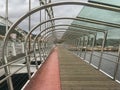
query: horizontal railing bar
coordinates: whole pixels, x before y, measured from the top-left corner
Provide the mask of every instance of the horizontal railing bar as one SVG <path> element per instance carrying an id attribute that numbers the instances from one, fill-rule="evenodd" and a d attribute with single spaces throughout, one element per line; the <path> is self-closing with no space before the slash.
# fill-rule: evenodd
<path id="1" fill-rule="evenodd" d="M 120 57 L 117 55 L 112 54 L 104 52 L 102 53 L 105 54 L 110 55 L 116 57 Z M 86 52 L 89 53 L 91 52 Z M 99 53 L 101 52 L 96 52 Z"/>
<path id="2" fill-rule="evenodd" d="M 119 62 L 113 61 L 104 57 L 101 58 L 111 62 L 117 63 Z M 95 56 L 100 58 L 101 57 L 95 54 L 92 54 Z"/>
<path id="3" fill-rule="evenodd" d="M 118 57 L 120 56 L 112 54 L 104 52 L 103 51 L 104 54 L 111 55 L 117 57 Z"/>
<path id="4" fill-rule="evenodd" d="M 0 65 L 0 69 L 1 69 L 7 66 L 20 61 L 23 60 L 21 59 L 29 56 L 33 53 L 29 54 L 28 56 L 24 56 L 20 58 L 10 62 L 1 66 Z"/>
<path id="5" fill-rule="evenodd" d="M 24 57 L 22 57 L 13 61 L 10 62 L 1 66 L 0 67 L 1 70 L 3 68 L 14 63 L 21 61 L 22 59 L 23 58 L 27 57 L 28 56 L 24 56 Z M 18 61 L 18 60 L 19 60 L 20 61 Z"/>
<path id="6" fill-rule="evenodd" d="M 27 65 L 25 63 L 25 65 L 21 67 L 12 73 L 6 76 L 4 79 L 0 80 L 0 84 L 6 80 L 14 74 L 19 71 Z"/>
<path id="7" fill-rule="evenodd" d="M 103 25 L 116 28 L 120 28 L 120 24 L 118 24 L 106 22 L 93 19 L 81 17 L 78 16 L 77 18 L 78 18 L 82 21 L 92 23 L 100 25 Z"/>

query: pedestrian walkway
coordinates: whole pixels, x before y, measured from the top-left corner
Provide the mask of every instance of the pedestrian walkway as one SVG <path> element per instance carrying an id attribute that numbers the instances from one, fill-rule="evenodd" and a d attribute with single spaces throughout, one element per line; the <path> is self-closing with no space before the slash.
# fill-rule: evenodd
<path id="1" fill-rule="evenodd" d="M 60 74 L 62 90 L 120 90 L 120 84 L 118 84 L 118 83 L 114 81 L 110 78 L 94 68 L 87 63 L 82 60 L 78 57 L 73 54 L 65 49 L 61 47 L 59 47 L 59 54 L 60 70 Z"/>
<path id="2" fill-rule="evenodd" d="M 107 76 L 101 72 L 97 70 L 91 66 L 87 63 L 82 60 L 78 57 L 73 54 L 62 47 L 57 47 L 59 48 L 55 48 L 49 56 L 45 63 L 43 65 L 37 72 L 34 76 L 30 81 L 26 87 L 25 90 L 120 90 L 120 84 L 111 79 Z"/>
<path id="3" fill-rule="evenodd" d="M 59 64 L 58 57 L 57 48 L 54 48 L 51 53 L 48 57 L 46 61 L 39 70 L 38 70 L 30 81 L 25 88 L 25 90 L 61 90 L 60 84 L 60 80 L 59 76 L 60 78 L 59 74 L 60 76 L 59 71 Z"/>

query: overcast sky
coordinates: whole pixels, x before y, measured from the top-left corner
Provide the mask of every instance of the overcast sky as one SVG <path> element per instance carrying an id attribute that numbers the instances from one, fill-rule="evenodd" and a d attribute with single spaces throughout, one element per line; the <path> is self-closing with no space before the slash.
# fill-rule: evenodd
<path id="1" fill-rule="evenodd" d="M 10 19 L 13 23 L 17 20 L 24 14 L 27 12 L 28 12 L 28 6 L 29 0 L 8 0 L 9 2 L 9 21 Z M 67 6 L 69 5 L 65 6 L 66 5 L 62 6 L 64 5 L 61 6 L 53 7 L 55 17 L 76 17 L 82 8 L 82 6 Z M 6 17 L 5 16 L 5 1 L 7 0 L 0 0 L 0 16 Z M 37 13 L 32 15 L 32 26 L 33 26 L 39 23 L 39 12 Z M 28 20 L 29 19 L 25 20 L 19 25 L 20 27 L 21 28 L 25 30 L 28 30 Z M 71 24 L 72 21 L 68 20 L 63 20 L 65 21 L 56 21 L 56 24 Z M 32 2 L 32 8 L 38 7 L 39 5 L 39 0 L 31 0 Z M 52 0 L 52 2 L 56 2 L 69 1 L 78 1 L 76 2 L 82 1 L 86 2 L 89 0 Z M 44 11 L 42 14 L 42 18 L 44 19 Z M 114 36 L 117 35 L 115 36 L 119 36 L 119 33 L 116 33 Z M 105 1 L 108 2 L 108 1 L 109 0 Z M 118 32 L 117 29 L 116 32 Z"/>
<path id="2" fill-rule="evenodd" d="M 29 5 L 28 7 L 29 0 L 8 0 L 9 2 L 9 20 L 13 22 L 13 23 L 17 20 L 24 14 L 27 12 L 28 12 L 28 9 Z M 65 6 L 65 5 L 63 6 L 58 6 L 53 8 L 55 17 L 76 17 L 82 8 L 84 6 L 74 6 L 76 5 L 72 6 L 67 6 L 69 5 Z M 5 1 L 7 0 L 0 0 L 0 16 L 6 17 L 5 16 Z M 32 27 L 37 24 L 39 23 L 39 12 L 37 13 L 32 15 Z M 28 30 L 28 20 L 29 19 L 25 20 L 18 26 L 21 28 L 25 30 Z M 31 0 L 32 4 L 32 8 L 34 8 L 39 6 L 39 0 Z M 62 23 L 67 24 L 71 24 L 72 21 L 68 20 L 63 20 L 65 21 L 56 21 L 57 24 L 64 24 Z M 54 2 L 69 1 L 67 0 L 53 0 L 51 1 Z M 75 1 L 79 2 L 80 1 L 85 1 L 85 2 L 88 0 L 69 0 L 70 1 Z M 44 20 L 44 11 L 42 17 Z"/>

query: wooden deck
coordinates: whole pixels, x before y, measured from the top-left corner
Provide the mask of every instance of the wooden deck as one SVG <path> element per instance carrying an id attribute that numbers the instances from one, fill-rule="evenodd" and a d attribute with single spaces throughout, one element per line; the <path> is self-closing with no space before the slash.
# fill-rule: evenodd
<path id="1" fill-rule="evenodd" d="M 78 57 L 73 54 L 65 49 L 61 47 L 60 47 L 53 49 L 52 53 L 49 56 L 42 66 L 42 67 L 38 69 L 38 70 L 27 85 L 24 89 L 25 90 L 120 90 L 120 84 L 119 84 L 111 79 L 107 76 L 102 73 L 91 66 L 87 63 L 82 60 Z"/>
<path id="2" fill-rule="evenodd" d="M 59 48 L 59 54 L 58 52 L 59 56 L 60 70 L 60 75 L 62 90 L 120 90 L 120 84 L 119 84 L 111 79 L 107 76 L 97 70 L 85 62 L 68 51 L 60 47 Z"/>

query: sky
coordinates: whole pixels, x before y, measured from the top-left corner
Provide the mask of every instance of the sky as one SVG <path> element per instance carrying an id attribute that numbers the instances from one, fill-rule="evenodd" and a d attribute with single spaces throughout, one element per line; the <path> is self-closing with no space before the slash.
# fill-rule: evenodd
<path id="1" fill-rule="evenodd" d="M 28 6 L 29 0 L 8 0 L 9 2 L 9 6 L 8 4 L 9 8 L 9 21 L 10 19 L 13 23 L 14 22 L 20 18 L 21 16 L 27 12 L 28 12 Z M 55 7 L 53 8 L 55 17 L 61 17 L 65 16 L 70 17 L 76 17 L 80 11 L 82 7 L 83 6 L 58 6 L 60 7 Z M 5 0 L 0 0 L 0 16 L 5 16 Z M 32 15 L 33 20 L 32 21 L 33 27 L 36 23 L 40 22 L 38 21 L 39 15 L 38 15 L 39 13 L 34 14 L 36 15 Z M 38 7 L 39 5 L 39 0 L 31 0 L 32 4 L 32 8 Z M 26 27 L 27 25 L 27 19 L 25 22 L 25 20 L 21 23 L 20 27 L 27 29 Z M 61 21 L 62 22 L 58 21 L 60 22 L 55 22 L 60 24 L 63 23 L 69 23 L 69 24 L 73 21 L 63 21 L 65 22 Z M 52 0 L 52 2 L 55 2 L 68 1 L 68 0 Z M 82 1 L 88 1 L 86 0 L 69 0 L 71 1 L 79 1 L 77 2 Z M 44 12 L 42 17 L 43 17 L 44 20 Z"/>
<path id="2" fill-rule="evenodd" d="M 28 7 L 29 0 L 8 0 L 9 2 L 9 20 L 13 22 L 14 23 L 16 21 L 22 16 L 29 11 L 28 10 L 29 5 Z M 71 5 L 67 6 L 63 5 L 61 6 L 53 7 L 55 17 L 75 17 L 79 14 L 81 9 L 82 9 L 83 6 L 77 6 L 77 5 L 75 6 Z M 37 24 L 39 23 L 39 12 L 34 14 L 33 14 L 31 18 L 32 18 L 32 24 L 31 28 L 32 27 Z M 3 17 L 5 16 L 5 1 L 7 0 L 0 0 L 0 16 L 4 16 Z M 22 29 L 27 31 L 28 29 L 28 19 L 24 20 L 19 26 L 21 29 L 22 27 Z M 71 24 L 72 22 L 72 20 L 60 20 L 55 22 L 57 24 Z M 39 0 L 31 0 L 32 4 L 32 9 L 39 6 Z M 58 2 L 69 1 L 67 0 L 52 0 L 52 2 Z M 70 1 L 75 1 L 77 2 L 82 1 L 86 2 L 89 0 L 69 0 Z M 42 22 L 44 19 L 44 11 L 42 11 Z M 115 33 L 117 37 L 120 36 L 116 34 L 118 33 Z M 44 26 L 41 27 L 44 28 Z M 118 32 L 118 30 L 115 31 Z M 65 28 L 67 28 L 66 26 Z"/>

